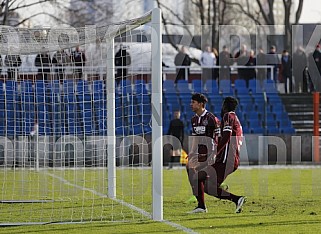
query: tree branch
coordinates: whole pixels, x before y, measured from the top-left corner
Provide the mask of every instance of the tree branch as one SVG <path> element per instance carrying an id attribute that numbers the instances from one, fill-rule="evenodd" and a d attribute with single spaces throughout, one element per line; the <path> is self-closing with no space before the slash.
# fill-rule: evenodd
<path id="1" fill-rule="evenodd" d="M 165 5 L 163 4 L 158 0 L 157 1 L 157 2 L 159 5 L 159 7 L 162 7 L 168 11 L 174 16 L 175 16 L 177 20 L 181 23 L 182 23 L 182 25 L 186 26 L 186 24 L 184 20 L 176 13 L 171 9 Z M 191 37 L 193 42 L 194 42 L 195 45 L 200 48 L 200 44 L 199 46 L 198 44 L 195 40 L 193 34 L 189 29 L 188 27 L 184 27 L 188 33 Z M 177 47 L 178 46 L 174 47 L 177 48 Z M 165 23 L 164 24 L 165 26 Z"/>
<path id="2" fill-rule="evenodd" d="M 262 23 L 255 17 L 256 16 L 250 13 L 250 12 L 245 10 L 243 6 L 244 5 L 239 4 L 241 3 L 235 2 L 227 2 L 228 5 L 233 6 L 237 6 L 241 12 L 247 16 L 252 20 L 258 25 L 262 25 Z"/>
<path id="3" fill-rule="evenodd" d="M 260 0 L 256 0 L 257 3 L 260 9 L 260 11 L 266 23 L 267 24 L 269 25 L 270 24 L 269 19 L 269 18 L 264 10 L 264 9 Z M 268 10 L 271 11 L 271 9 Z"/>
<path id="4" fill-rule="evenodd" d="M 295 22 L 293 23 L 298 24 L 299 21 L 302 13 L 303 5 L 303 0 L 299 0 L 299 4 L 296 12 L 295 21 Z"/>

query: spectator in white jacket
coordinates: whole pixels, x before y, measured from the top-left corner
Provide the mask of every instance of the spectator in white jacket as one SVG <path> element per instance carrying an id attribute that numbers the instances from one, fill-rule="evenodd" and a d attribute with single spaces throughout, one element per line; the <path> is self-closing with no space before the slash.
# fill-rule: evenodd
<path id="1" fill-rule="evenodd" d="M 216 61 L 217 59 L 210 46 L 206 46 L 204 51 L 202 52 L 201 56 L 200 63 L 202 67 L 202 77 L 203 85 L 205 85 L 206 81 L 209 80 L 214 79 L 214 77 L 213 70 L 214 72 L 213 66 L 217 65 L 216 64 Z"/>

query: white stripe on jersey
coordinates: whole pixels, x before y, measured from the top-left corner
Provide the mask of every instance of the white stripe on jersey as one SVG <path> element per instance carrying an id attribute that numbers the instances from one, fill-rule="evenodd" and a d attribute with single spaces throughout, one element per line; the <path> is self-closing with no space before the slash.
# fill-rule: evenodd
<path id="1" fill-rule="evenodd" d="M 226 162 L 228 149 L 229 143 L 227 143 L 225 149 L 224 158 L 223 163 L 225 163 Z"/>
<path id="2" fill-rule="evenodd" d="M 230 126 L 224 126 L 223 131 L 228 131 L 232 132 L 232 127 Z"/>

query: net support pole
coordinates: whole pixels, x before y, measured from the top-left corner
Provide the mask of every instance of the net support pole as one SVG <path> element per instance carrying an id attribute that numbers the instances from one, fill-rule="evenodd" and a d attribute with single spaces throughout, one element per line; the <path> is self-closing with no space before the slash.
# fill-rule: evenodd
<path id="1" fill-rule="evenodd" d="M 163 220 L 163 151 L 162 130 L 163 132 L 162 123 L 162 36 L 161 13 L 161 9 L 155 8 L 152 12 L 152 28 L 151 37 L 152 59 L 152 70 L 151 74 L 152 88 L 151 100 L 152 108 L 152 195 L 153 199 L 152 206 L 152 216 L 153 220 L 159 221 Z"/>
<path id="2" fill-rule="evenodd" d="M 116 198 L 116 146 L 115 123 L 115 75 L 114 71 L 115 67 L 114 62 L 114 38 L 110 38 L 107 43 L 107 77 L 105 85 L 106 85 L 107 105 L 107 131 L 108 139 L 107 159 L 108 167 L 107 165 L 108 171 L 108 197 L 112 198 Z"/>
<path id="3" fill-rule="evenodd" d="M 314 162 L 319 163 L 320 161 L 320 155 L 319 150 L 320 152 L 319 145 L 319 107 L 320 101 L 319 103 L 320 97 L 319 92 L 314 92 L 313 95 L 313 101 L 314 119 L 314 127 L 313 134 L 314 132 L 313 143 L 313 154 Z"/>

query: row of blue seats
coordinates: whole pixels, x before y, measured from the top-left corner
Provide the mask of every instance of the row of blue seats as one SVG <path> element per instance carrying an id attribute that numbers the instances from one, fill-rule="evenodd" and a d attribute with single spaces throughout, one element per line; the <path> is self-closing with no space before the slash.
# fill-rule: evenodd
<path id="1" fill-rule="evenodd" d="M 96 83 L 98 87 L 93 95 L 83 86 L 84 82 L 78 82 L 78 92 L 75 93 L 73 82 L 65 82 L 64 93 L 60 88 L 57 82 L 45 84 L 44 82 L 36 82 L 34 87 L 30 81 L 21 82 L 20 89 L 15 81 L 7 81 L 5 87 L 0 88 L 0 135 L 6 135 L 10 136 L 21 135 L 28 135 L 33 129 L 36 121 L 39 126 L 39 135 L 62 135 L 66 134 L 91 135 L 106 135 L 107 123 L 106 96 L 100 82 Z M 116 134 L 141 134 L 144 132 L 150 132 L 150 126 L 142 123 L 149 122 L 151 117 L 151 108 L 148 100 L 150 96 L 145 96 L 148 98 L 137 99 L 140 105 L 133 105 L 123 108 L 125 99 L 116 98 Z"/>
<path id="2" fill-rule="evenodd" d="M 190 83 L 185 80 L 178 80 L 176 85 L 173 80 L 165 80 L 163 83 L 163 90 L 167 93 L 187 93 L 196 92 L 214 94 L 220 93 L 227 94 L 235 94 L 256 93 L 263 93 L 264 90 L 267 93 L 278 93 L 275 82 L 272 80 L 265 80 L 262 82 L 255 79 L 249 79 L 249 85 L 247 85 L 245 80 L 241 79 L 235 79 L 234 83 L 230 80 L 207 80 L 204 85 L 203 80 L 194 80 Z"/>
<path id="3" fill-rule="evenodd" d="M 272 93 L 267 95 L 267 105 L 265 102 L 263 94 L 255 93 L 248 93 L 236 96 L 239 100 L 240 104 L 237 113 L 244 128 L 244 132 L 249 133 L 253 132 L 257 133 L 260 126 L 261 133 L 266 132 L 263 128 L 265 122 L 267 122 L 268 127 L 278 127 L 279 129 L 278 133 L 293 133 L 294 130 L 288 115 L 280 98 L 277 94 Z M 167 94 L 166 92 L 164 99 L 164 108 L 171 112 L 178 109 L 182 111 L 182 119 L 188 127 L 190 119 L 193 114 L 190 109 L 189 105 L 191 96 L 190 94 Z M 207 105 L 207 109 L 219 116 L 223 99 L 227 95 L 213 94 L 207 94 L 209 101 Z M 250 126 L 249 122 L 253 121 L 256 122 L 261 122 L 256 126 Z M 189 132 L 188 128 L 185 132 Z M 251 127 L 255 128 L 253 131 Z"/>
<path id="4" fill-rule="evenodd" d="M 46 85 L 42 82 L 36 82 L 33 88 L 32 82 L 21 82 L 21 91 L 17 91 L 14 81 L 11 86 L 6 84 L 5 95 L 7 102 L 10 98 L 19 97 L 20 92 L 20 102 L 27 103 L 59 103 L 59 100 L 67 100 L 65 107 L 69 103 L 80 103 L 80 107 L 73 105 L 81 111 L 87 109 L 89 113 L 90 107 L 86 104 L 91 104 L 92 101 L 96 104 L 104 101 L 106 97 L 102 82 L 93 82 L 93 87 L 94 93 L 90 92 L 88 88 L 88 83 L 82 81 L 77 83 L 77 91 L 75 96 L 75 83 L 72 81 L 65 81 L 63 90 L 55 83 L 50 83 Z M 126 122 L 127 126 L 136 126 L 136 130 L 142 132 L 149 130 L 147 124 L 142 124 L 150 120 L 151 115 L 150 100 L 150 95 L 144 94 L 145 95 L 130 96 L 130 98 L 122 96 L 116 99 L 116 107 L 130 106 L 130 108 L 116 108 L 116 116 L 132 116 L 131 122 Z M 91 110 L 93 114 L 90 122 L 94 122 L 94 124 L 83 123 L 81 114 L 68 115 L 67 120 L 63 118 L 59 121 L 61 126 L 73 126 L 72 122 L 76 123 L 77 127 L 73 127 L 69 132 L 73 133 L 86 132 L 86 134 L 91 134 L 98 131 L 103 135 L 106 130 L 105 118 L 101 121 L 95 112 L 102 112 L 101 116 L 107 117 L 105 103 L 102 108 Z M 189 110 L 189 106 L 191 94 L 169 95 L 177 99 L 176 105 L 181 108 L 185 107 L 186 116 L 184 120 L 188 123 L 193 113 Z M 216 94 L 208 94 L 210 102 L 208 107 L 212 112 L 219 113 L 223 96 Z M 243 98 L 241 104 L 247 100 L 252 100 L 262 99 L 262 95 L 258 98 L 260 95 L 247 94 L 242 96 L 238 95 L 239 99 Z M 117 122 L 118 124 L 116 129 L 119 133 L 130 132 L 134 131 L 125 127 L 121 127 L 125 124 Z M 176 101 L 171 100 L 167 100 L 167 93 L 164 94 L 166 107 L 165 112 L 170 105 L 172 111 Z M 238 115 L 246 128 L 247 122 L 246 115 Z M 67 112 L 74 113 L 75 107 L 67 109 Z M 49 94 L 49 100 L 40 99 L 40 98 Z M 180 103 L 180 99 L 184 100 L 185 104 Z M 35 100 L 31 99 L 36 92 Z M 29 125 L 32 126 L 34 121 L 30 121 Z M 59 119 L 59 116 L 57 116 L 51 119 Z M 87 119 L 91 114 L 87 113 Z M 49 126 L 49 130 L 55 127 Z M 66 121 L 71 123 L 65 125 Z M 44 120 L 44 117 L 37 117 Z M 86 131 L 85 126 L 89 126 Z M 23 109 L 29 108 L 24 106 Z M 68 132 L 62 130 L 60 132 Z M 73 119 L 73 122 L 68 120 Z M 76 118 L 71 116 L 78 116 Z M 54 106 L 60 106 L 58 104 Z M 98 106 L 102 106 L 100 103 Z M 95 127 L 89 127 L 93 125 Z M 32 119 L 32 114 L 30 118 Z"/>

